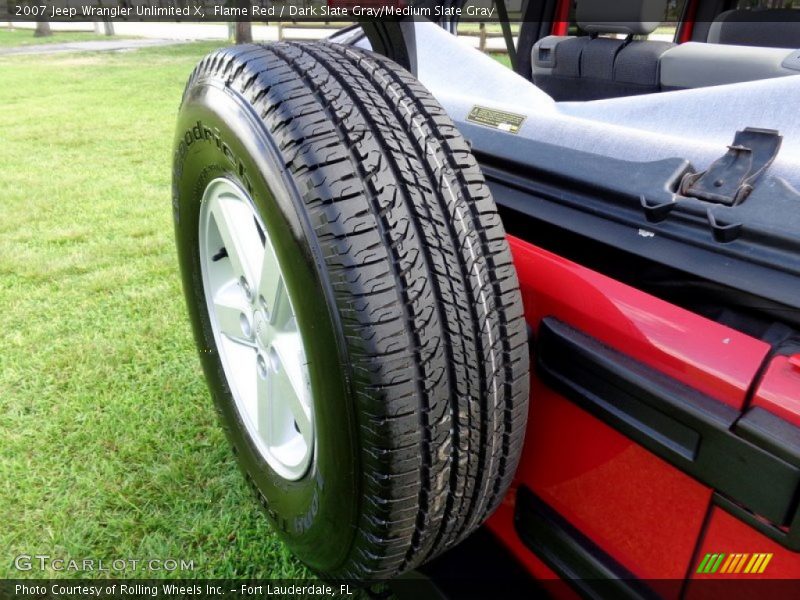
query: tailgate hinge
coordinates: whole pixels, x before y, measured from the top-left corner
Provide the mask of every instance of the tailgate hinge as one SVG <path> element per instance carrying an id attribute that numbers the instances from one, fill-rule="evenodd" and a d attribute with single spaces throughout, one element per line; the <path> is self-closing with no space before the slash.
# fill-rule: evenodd
<path id="1" fill-rule="evenodd" d="M 736 133 L 733 144 L 729 146 L 726 154 L 712 163 L 706 171 L 685 174 L 678 189 L 680 195 L 723 204 L 733 207 L 745 200 L 752 190 L 756 180 L 773 162 L 781 146 L 782 137 L 777 130 L 754 128 L 748 127 Z"/>

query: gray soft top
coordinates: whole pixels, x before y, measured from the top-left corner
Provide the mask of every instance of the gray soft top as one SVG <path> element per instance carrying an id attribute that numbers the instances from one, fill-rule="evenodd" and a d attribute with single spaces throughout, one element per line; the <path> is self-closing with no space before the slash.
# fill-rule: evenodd
<path id="1" fill-rule="evenodd" d="M 749 127 L 776 129 L 783 135 L 783 146 L 768 175 L 781 177 L 800 190 L 800 126 L 795 99 L 800 98 L 800 75 L 702 88 L 594 101 L 558 103 L 530 82 L 508 69 L 499 68 L 496 61 L 430 22 L 416 22 L 417 76 L 437 98 L 456 122 L 466 122 L 468 113 L 477 105 L 524 115 L 525 119 L 517 134 L 498 132 L 498 135 L 516 136 L 627 161 L 644 162 L 677 157 L 687 159 L 698 169 L 703 169 L 724 154 L 737 131 Z"/>

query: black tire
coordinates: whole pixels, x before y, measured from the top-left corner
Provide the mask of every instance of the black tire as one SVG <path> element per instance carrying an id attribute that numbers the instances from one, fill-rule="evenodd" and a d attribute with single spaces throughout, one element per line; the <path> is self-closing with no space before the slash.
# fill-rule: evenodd
<path id="1" fill-rule="evenodd" d="M 248 45 L 216 51 L 202 60 L 190 78 L 181 107 L 175 145 L 173 199 L 177 243 L 188 307 L 207 380 L 242 469 L 256 488 L 278 533 L 301 560 L 328 578 L 385 579 L 413 568 L 461 540 L 482 523 L 500 502 L 515 472 L 524 436 L 529 388 L 527 336 L 516 275 L 497 209 L 466 143 L 435 99 L 408 73 L 381 56 L 330 43 Z M 198 255 L 198 211 L 206 183 L 224 175 L 246 188 L 271 234 L 282 269 L 291 274 L 298 323 L 306 343 L 317 430 L 314 462 L 301 481 L 286 481 L 271 470 L 254 449 L 237 414 L 214 343 L 203 294 Z"/>

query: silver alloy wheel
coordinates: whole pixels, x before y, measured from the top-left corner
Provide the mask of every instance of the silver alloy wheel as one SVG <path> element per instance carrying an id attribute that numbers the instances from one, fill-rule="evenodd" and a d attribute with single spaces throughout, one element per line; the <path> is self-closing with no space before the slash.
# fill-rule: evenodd
<path id="1" fill-rule="evenodd" d="M 235 401 L 237 410 L 259 452 L 273 470 L 286 480 L 298 480 L 306 473 L 313 457 L 315 434 L 313 403 L 305 351 L 289 292 L 267 231 L 251 200 L 243 189 L 227 178 L 218 178 L 209 183 L 203 195 L 199 226 L 200 257 L 206 302 L 215 339 L 226 377 Z"/>

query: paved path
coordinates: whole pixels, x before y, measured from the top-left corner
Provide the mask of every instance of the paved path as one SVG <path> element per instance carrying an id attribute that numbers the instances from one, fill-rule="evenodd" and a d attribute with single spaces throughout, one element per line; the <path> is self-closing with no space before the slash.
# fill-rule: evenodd
<path id="1" fill-rule="evenodd" d="M 105 40 L 23 46 L 0 49 L 0 55 L 23 54 L 44 54 L 81 51 L 109 51 L 133 49 L 143 47 L 164 45 L 197 40 L 220 40 L 227 44 L 231 32 L 227 23 L 219 23 L 117 22 L 114 26 L 116 35 L 143 36 L 139 39 Z M 284 23 L 283 28 L 284 39 L 299 40 L 314 40 L 327 37 L 334 33 L 334 29 L 302 27 L 293 27 L 291 23 Z M 253 39 L 258 42 L 278 40 L 278 28 L 273 25 L 260 25 L 254 23 L 252 29 Z M 486 41 L 486 50 L 504 52 L 506 48 L 505 40 L 501 37 L 489 37 Z M 462 35 L 459 40 L 475 48 L 479 47 L 479 37 Z M 88 23 L 85 27 L 89 28 L 94 24 Z"/>
<path id="2" fill-rule="evenodd" d="M 126 40 L 104 40 L 30 45 L 0 48 L 0 55 L 52 54 L 69 52 L 92 51 L 117 51 L 135 49 L 144 47 L 161 46 L 184 43 L 180 40 L 158 39 L 134 39 Z"/>

